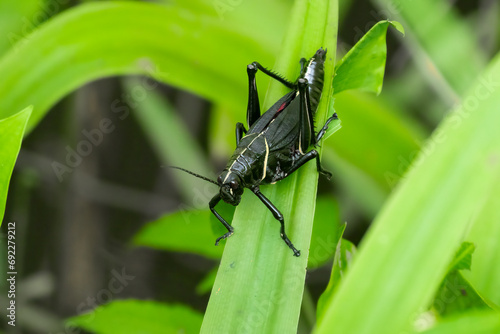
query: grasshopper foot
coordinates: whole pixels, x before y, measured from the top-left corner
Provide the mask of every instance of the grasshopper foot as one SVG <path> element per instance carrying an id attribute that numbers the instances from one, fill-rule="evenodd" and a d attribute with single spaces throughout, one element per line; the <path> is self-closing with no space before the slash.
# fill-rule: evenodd
<path id="1" fill-rule="evenodd" d="M 319 172 L 322 174 L 330 181 L 332 176 L 332 173 L 331 173 L 327 171 L 323 170 Z"/>
<path id="2" fill-rule="evenodd" d="M 229 231 L 220 237 L 216 239 L 215 245 L 217 246 L 221 240 L 226 239 L 233 234 L 233 230 Z"/>

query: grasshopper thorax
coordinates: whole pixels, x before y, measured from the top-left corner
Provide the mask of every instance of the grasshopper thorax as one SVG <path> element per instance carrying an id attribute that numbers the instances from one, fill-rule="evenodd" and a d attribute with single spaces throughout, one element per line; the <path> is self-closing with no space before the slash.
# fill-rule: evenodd
<path id="1" fill-rule="evenodd" d="M 220 195 L 223 200 L 227 203 L 235 206 L 239 204 L 241 200 L 241 195 L 243 194 L 244 188 L 243 182 L 240 176 L 233 172 L 228 171 L 224 170 L 219 176 L 217 181 L 220 188 Z"/>

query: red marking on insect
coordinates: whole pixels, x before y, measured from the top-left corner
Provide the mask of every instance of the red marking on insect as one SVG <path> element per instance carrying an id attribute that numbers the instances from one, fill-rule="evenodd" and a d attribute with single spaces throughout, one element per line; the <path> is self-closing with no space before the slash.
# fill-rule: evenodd
<path id="1" fill-rule="evenodd" d="M 286 101 L 282 103 L 282 104 L 277 111 L 277 113 L 281 112 L 287 105 L 287 102 Z"/>

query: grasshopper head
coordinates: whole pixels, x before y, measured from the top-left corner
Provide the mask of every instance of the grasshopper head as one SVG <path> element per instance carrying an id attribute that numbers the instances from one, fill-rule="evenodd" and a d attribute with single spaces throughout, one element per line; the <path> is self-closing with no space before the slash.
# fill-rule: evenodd
<path id="1" fill-rule="evenodd" d="M 244 188 L 241 178 L 236 174 L 232 172 L 227 171 L 223 171 L 218 178 L 218 184 L 220 188 L 220 196 L 225 202 L 235 206 L 239 204 L 241 200 L 241 195 L 243 194 Z"/>

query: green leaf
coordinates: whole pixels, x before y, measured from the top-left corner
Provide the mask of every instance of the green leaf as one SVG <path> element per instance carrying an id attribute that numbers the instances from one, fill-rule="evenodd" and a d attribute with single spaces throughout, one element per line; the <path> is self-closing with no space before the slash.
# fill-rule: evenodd
<path id="1" fill-rule="evenodd" d="M 208 210 L 183 210 L 169 215 L 164 216 L 157 220 L 146 225 L 137 233 L 133 239 L 134 244 L 140 246 L 145 246 L 157 249 L 172 251 L 192 253 L 215 259 L 220 259 L 222 255 L 223 245 L 216 246 L 214 245 L 216 237 L 211 228 L 210 221 L 210 216 L 213 214 Z"/>
<path id="2" fill-rule="evenodd" d="M 500 332 L 500 313 L 491 311 L 475 311 L 473 312 L 465 313 L 448 318 L 438 324 L 433 328 L 420 333 L 424 334 L 472 334 L 470 333 L 479 334 L 491 334 Z"/>
<path id="3" fill-rule="evenodd" d="M 339 228 L 339 234 L 340 238 L 338 242 L 330 277 L 327 287 L 318 300 L 317 315 L 318 324 L 321 321 L 325 313 L 326 306 L 333 297 L 335 290 L 346 273 L 356 252 L 356 247 L 350 242 L 341 238 L 345 229 L 346 223 Z"/>
<path id="4" fill-rule="evenodd" d="M 497 124 L 500 124 L 500 114 L 497 109 L 500 104 L 500 93 L 497 89 L 480 96 L 476 95 L 477 90 L 485 89 L 483 81 L 477 81 L 463 101 L 475 101 L 473 107 L 468 103 L 457 107 L 432 135 L 407 176 L 394 192 L 378 216 L 362 243 L 351 268 L 327 308 L 324 319 L 317 327 L 316 333 L 330 333 L 334 330 L 340 333 L 382 333 L 392 334 L 411 329 L 415 316 L 429 305 L 471 221 L 491 194 L 499 174 L 500 135 Z M 500 58 L 496 57 L 489 70 L 481 75 L 485 78 L 496 78 L 500 76 Z M 407 288 L 411 281 L 411 289 Z"/>
<path id="5" fill-rule="evenodd" d="M 277 332 L 290 333 L 296 332 L 300 312 L 314 212 L 318 176 L 315 164 L 311 163 L 277 184 L 261 187 L 261 191 L 269 198 L 284 215 L 287 234 L 303 254 L 298 258 L 293 257 L 290 249 L 286 247 L 279 234 L 279 224 L 262 202 L 251 193 L 246 192 L 236 210 L 232 225 L 235 230 L 234 234 L 228 239 L 203 322 L 201 333 L 273 333 Z M 337 24 L 337 1 L 323 1 L 310 2 L 297 1 L 292 12 L 288 32 L 277 63 L 274 67 L 258 60 L 264 65 L 292 80 L 298 76 L 300 57 L 310 57 L 320 46 L 335 51 Z M 331 88 L 331 79 L 333 75 L 335 53 L 330 51 L 325 66 L 325 87 L 316 118 L 316 124 L 325 124 L 327 113 L 327 108 L 332 95 Z M 266 96 L 263 110 L 287 91 L 280 83 L 273 82 Z"/>
<path id="6" fill-rule="evenodd" d="M 29 118 L 34 107 L 30 106 L 18 113 L 10 117 L 0 120 L 0 203 L 0 227 L 3 220 L 10 180 L 18 154 L 20 149 L 23 136 Z"/>
<path id="7" fill-rule="evenodd" d="M 274 1 L 256 0 L 246 2 L 242 1 L 206 0 L 192 0 L 190 1 L 181 1 L 175 2 L 175 6 L 194 13 L 204 20 L 209 16 L 217 19 L 218 25 L 245 36 L 252 35 L 261 45 L 270 46 L 276 52 L 283 35 L 285 31 L 292 5 L 291 1 L 283 0 Z M 159 0 L 167 5 L 173 5 L 172 0 Z M 259 20 L 254 19 L 258 14 Z"/>
<path id="8" fill-rule="evenodd" d="M 456 313 L 461 313 L 473 309 L 490 308 L 487 301 L 485 301 L 462 275 L 458 270 L 471 270 L 472 254 L 475 249 L 474 244 L 467 242 L 463 242 L 457 251 L 453 260 L 449 265 L 448 273 L 442 283 L 434 299 L 433 306 L 439 315 L 446 317 Z"/>
<path id="9" fill-rule="evenodd" d="M 257 59 L 265 63 L 270 63 L 277 48 L 276 43 L 269 44 L 270 38 L 258 43 L 249 31 L 246 36 L 241 32 L 235 32 L 224 25 L 218 17 L 208 17 L 201 19 L 179 7 L 137 2 L 105 2 L 85 4 L 64 12 L 45 23 L 34 33 L 29 35 L 28 42 L 8 52 L 0 61 L 0 72 L 2 76 L 0 83 L 0 118 L 5 118 L 29 103 L 37 106 L 28 124 L 28 131 L 36 125 L 52 105 L 68 93 L 90 81 L 107 76 L 129 74 L 144 74 L 195 93 L 212 100 L 222 101 L 236 109 L 246 100 L 246 89 L 247 83 L 244 66 Z M 113 104 L 112 110 L 117 113 L 119 106 Z M 123 43 L 123 36 L 127 36 L 127 42 Z M 253 8 L 257 14 L 260 8 Z M 168 35 L 168 44 L 164 39 Z M 214 43 L 215 35 L 218 41 Z"/>
<path id="10" fill-rule="evenodd" d="M 21 44 L 27 42 L 26 35 L 30 32 L 35 29 L 42 19 L 45 19 L 47 14 L 55 14 L 60 6 L 56 5 L 51 7 L 48 11 L 44 10 L 48 0 L 26 0 L 22 1 L 0 1 L 0 30 L 2 33 L 2 38 L 0 38 L 0 57 L 10 48 L 15 47 L 17 43 Z M 39 14 L 45 14 L 43 16 Z"/>
<path id="11" fill-rule="evenodd" d="M 130 300 L 115 301 L 100 307 L 89 313 L 80 315 L 67 320 L 67 325 L 80 327 L 88 331 L 91 331 L 97 334 L 135 334 L 139 333 L 158 334 L 198 333 L 201 325 L 202 315 L 195 311 L 185 306 L 179 305 L 170 305 L 152 301 Z"/>
<path id="12" fill-rule="evenodd" d="M 308 268 L 315 268 L 320 266 L 327 262 L 335 253 L 340 236 L 339 235 L 340 214 L 338 204 L 333 197 L 327 196 L 317 197 L 312 234 L 311 239 L 311 244 L 309 252 L 308 264 Z"/>
<path id="13" fill-rule="evenodd" d="M 388 21 L 394 28 L 404 36 L 405 34 L 404 28 L 402 24 L 396 21 Z"/>
<path id="14" fill-rule="evenodd" d="M 463 242 L 460 247 L 457 251 L 453 260 L 449 266 L 449 272 L 453 271 L 467 269 L 465 270 L 470 270 L 472 259 L 472 254 L 475 250 L 475 244 L 468 242 Z"/>
<path id="15" fill-rule="evenodd" d="M 433 303 L 433 307 L 440 316 L 447 317 L 454 314 L 458 314 L 475 309 L 491 309 L 487 301 L 485 301 L 462 275 L 459 271 L 454 270 L 446 276 L 437 293 Z"/>
<path id="16" fill-rule="evenodd" d="M 463 273 L 466 278 L 470 281 L 480 294 L 500 307 L 500 291 L 499 287 L 500 277 L 500 265 L 494 265 L 500 263 L 500 209 L 500 177 L 495 181 L 495 190 L 482 209 L 476 217 L 467 239 L 473 242 L 478 246 L 474 254 L 474 262 L 471 270 Z"/>
<path id="17" fill-rule="evenodd" d="M 354 89 L 371 92 L 378 94 L 381 93 L 384 76 L 387 50 L 386 45 L 386 34 L 388 26 L 392 25 L 399 31 L 404 34 L 404 30 L 400 24 L 389 21 L 381 21 L 374 25 L 354 46 L 343 58 L 336 66 L 335 77 L 333 81 L 334 93 L 337 94 L 343 91 Z"/>

